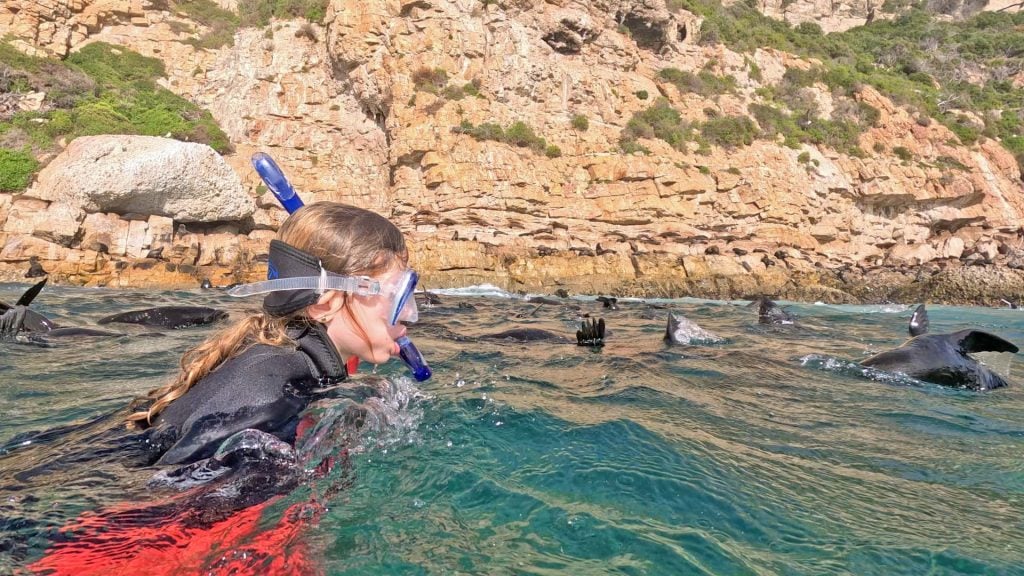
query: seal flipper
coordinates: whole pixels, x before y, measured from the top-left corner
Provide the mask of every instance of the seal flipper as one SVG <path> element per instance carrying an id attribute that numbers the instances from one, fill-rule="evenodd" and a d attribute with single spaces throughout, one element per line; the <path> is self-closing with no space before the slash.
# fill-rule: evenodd
<path id="1" fill-rule="evenodd" d="M 998 336 L 985 332 L 977 330 L 965 330 L 950 335 L 951 339 L 959 345 L 960 351 L 964 353 L 985 352 L 1010 352 L 1017 353 L 1019 350 L 1017 346 Z"/>
<path id="2" fill-rule="evenodd" d="M 45 278 L 27 290 L 18 300 L 15 305 L 28 306 L 41 291 L 47 282 L 48 278 Z"/>
<path id="3" fill-rule="evenodd" d="M 603 318 L 597 320 L 591 319 L 588 323 L 585 319 L 581 325 L 581 329 L 577 331 L 577 345 L 581 346 L 600 347 L 604 345 L 605 329 L 605 322 Z"/>
<path id="4" fill-rule="evenodd" d="M 0 341 L 14 341 L 23 325 L 27 311 L 26 306 L 18 305 L 4 312 L 0 317 Z"/>
<path id="5" fill-rule="evenodd" d="M 917 307 L 910 320 L 908 328 L 911 337 L 915 337 L 927 333 L 929 326 L 929 321 L 927 312 L 924 304 L 922 303 Z"/>
<path id="6" fill-rule="evenodd" d="M 0 313 L 5 313 L 18 307 L 25 308 L 24 317 L 19 322 L 19 330 L 33 332 L 47 332 L 59 326 L 44 316 L 28 308 L 29 304 L 37 297 L 47 282 L 46 278 L 31 287 L 21 296 L 13 307 L 0 301 Z"/>
<path id="7" fill-rule="evenodd" d="M 664 340 L 668 342 L 674 342 L 673 335 L 678 327 L 679 323 L 678 319 L 677 319 L 673 313 L 669 313 L 667 321 L 666 331 L 664 336 Z"/>

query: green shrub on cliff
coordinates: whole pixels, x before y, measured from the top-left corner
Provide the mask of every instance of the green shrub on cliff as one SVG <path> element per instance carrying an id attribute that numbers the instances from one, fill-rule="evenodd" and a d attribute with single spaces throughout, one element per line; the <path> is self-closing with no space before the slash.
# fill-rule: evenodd
<path id="1" fill-rule="evenodd" d="M 758 133 L 758 127 L 747 116 L 721 116 L 710 118 L 699 125 L 698 129 L 702 137 L 707 143 L 727 148 L 735 148 L 752 144 Z"/>
<path id="2" fill-rule="evenodd" d="M 647 151 L 636 143 L 639 138 L 652 139 L 656 138 L 665 141 L 677 150 L 683 150 L 686 142 L 691 138 L 692 129 L 675 108 L 664 98 L 659 98 L 650 107 L 645 110 L 635 113 L 621 133 L 619 145 L 623 152 L 630 153 L 637 151 Z"/>
<path id="3" fill-rule="evenodd" d="M 178 0 L 175 4 L 175 8 L 184 13 L 192 20 L 205 26 L 207 31 L 200 36 L 185 41 L 198 48 L 214 49 L 234 45 L 234 34 L 240 23 L 239 15 L 223 8 L 211 0 Z"/>
<path id="4" fill-rule="evenodd" d="M 465 120 L 459 126 L 451 129 L 455 132 L 468 135 L 479 141 L 498 141 L 518 147 L 528 148 L 538 153 L 543 153 L 551 157 L 559 157 L 561 153 L 557 146 L 549 146 L 544 138 L 536 134 L 532 127 L 521 121 L 516 121 L 506 128 L 494 123 L 485 123 L 475 126 L 470 122 Z"/>
<path id="5" fill-rule="evenodd" d="M 858 138 L 867 125 L 853 118 L 840 116 L 829 119 L 822 118 L 802 112 L 785 111 L 780 105 L 769 103 L 752 103 L 748 109 L 755 119 L 760 129 L 760 137 L 767 139 L 776 139 L 781 136 L 784 146 L 798 148 L 801 143 L 809 143 L 826 146 L 853 156 L 863 156 L 864 152 L 859 148 Z M 864 114 L 869 118 L 873 115 Z"/>
<path id="6" fill-rule="evenodd" d="M 909 10 L 893 20 L 882 19 L 840 33 L 822 34 L 816 26 L 802 25 L 792 29 L 787 23 L 769 18 L 760 13 L 755 0 L 742 0 L 725 7 L 717 0 L 677 0 L 688 10 L 704 18 L 700 38 L 702 44 L 724 44 L 737 52 L 749 53 L 758 48 L 769 47 L 820 60 L 823 64 L 821 82 L 848 95 L 862 85 L 871 85 L 899 104 L 913 109 L 919 117 L 926 115 L 946 125 L 967 145 L 982 136 L 999 138 L 1005 148 L 1024 159 L 1024 151 L 1019 140 L 1024 131 L 1024 92 L 1012 84 L 1012 75 L 1024 68 L 1024 12 L 1006 13 L 983 12 L 967 19 L 937 18 L 924 9 L 925 4 L 887 0 L 881 11 Z M 973 126 L 963 120 L 961 111 L 970 111 L 984 118 L 984 127 Z M 926 4 L 933 13 L 948 13 L 948 2 Z"/>
<path id="7" fill-rule="evenodd" d="M 14 92 L 42 91 L 46 94 L 41 110 L 17 113 L 7 118 L 0 118 L 0 146 L 8 150 L 26 150 L 36 154 L 56 150 L 56 138 L 72 139 L 84 135 L 113 134 L 168 135 L 179 140 L 204 143 L 223 153 L 232 149 L 228 138 L 208 112 L 157 84 L 156 79 L 166 74 L 161 60 L 143 56 L 127 49 L 103 43 L 89 44 L 63 61 L 25 56 L 5 43 L 0 43 L 0 77 L 8 82 L 3 91 Z"/>
<path id="8" fill-rule="evenodd" d="M 680 92 L 687 93 L 694 93 L 706 97 L 711 97 L 736 91 L 736 79 L 731 76 L 717 76 L 707 70 L 701 70 L 698 74 L 669 67 L 659 71 L 659 77 L 675 85 Z"/>
<path id="9" fill-rule="evenodd" d="M 237 7 L 241 25 L 248 27 L 263 27 L 269 24 L 272 18 L 283 19 L 305 18 L 309 21 L 322 24 L 326 15 L 326 10 L 330 0 L 239 0 Z"/>
<path id="10" fill-rule="evenodd" d="M 31 151 L 17 151 L 4 148 L 0 148 L 0 192 L 6 192 L 19 191 L 25 189 L 31 181 L 32 176 L 38 168 L 38 163 Z"/>
<path id="11" fill-rule="evenodd" d="M 144 56 L 125 48 L 99 42 L 86 45 L 80 50 L 69 55 L 65 62 L 74 66 L 84 72 L 104 88 L 122 90 L 132 87 L 141 90 L 152 91 L 155 84 L 155 79 L 166 75 L 164 63 L 158 59 Z"/>
<path id="12" fill-rule="evenodd" d="M 433 94 L 439 94 L 446 86 L 448 82 L 448 76 L 447 71 L 442 68 L 432 68 L 422 67 L 413 72 L 411 78 L 415 90 L 426 92 Z"/>

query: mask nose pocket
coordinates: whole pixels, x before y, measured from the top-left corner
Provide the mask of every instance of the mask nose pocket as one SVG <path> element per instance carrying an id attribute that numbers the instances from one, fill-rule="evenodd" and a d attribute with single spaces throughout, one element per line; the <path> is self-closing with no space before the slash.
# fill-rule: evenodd
<path id="1" fill-rule="evenodd" d="M 389 318 L 390 324 L 394 325 L 401 321 L 411 323 L 415 323 L 418 319 L 418 309 L 413 295 L 418 279 L 418 275 L 413 269 L 408 269 L 402 275 L 394 286 L 393 300 Z"/>

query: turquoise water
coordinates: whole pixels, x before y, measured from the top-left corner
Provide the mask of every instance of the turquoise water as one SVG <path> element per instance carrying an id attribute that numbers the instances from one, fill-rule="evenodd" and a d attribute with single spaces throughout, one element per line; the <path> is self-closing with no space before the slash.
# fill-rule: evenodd
<path id="1" fill-rule="evenodd" d="M 303 535 L 326 574 L 708 574 L 722 575 L 921 574 L 1024 574 L 1024 367 L 1014 354 L 985 358 L 1014 385 L 980 394 L 895 378 L 867 380 L 849 363 L 903 342 L 911 309 L 902 305 L 856 306 L 792 305 L 798 326 L 760 327 L 755 311 L 740 304 L 686 300 L 657 302 L 727 339 L 724 344 L 704 347 L 666 346 L 662 341 L 667 310 L 628 301 L 612 312 L 587 299 L 569 301 L 576 306 L 540 306 L 482 289 L 442 294 L 442 305 L 421 308 L 421 324 L 410 331 L 434 368 L 434 379 L 419 385 L 417 399 L 401 409 L 389 432 L 372 438 L 352 455 L 351 481 Z M 67 340 L 51 349 L 0 343 L 0 442 L 20 433 L 97 418 L 166 381 L 183 351 L 213 332 L 209 327 L 148 336 L 141 327 L 128 326 L 124 338 Z M 65 324 L 90 325 L 106 314 L 164 304 L 212 305 L 227 309 L 236 320 L 256 305 L 209 291 L 142 292 L 47 287 L 33 308 Z M 112 466 L 87 473 L 88 481 L 67 482 L 70 472 L 34 489 L 53 525 L 140 492 L 153 471 Z M 978 327 L 1024 346 L 1024 311 L 930 306 L 931 333 Z M 573 343 L 460 340 L 517 327 L 543 328 L 572 338 L 582 312 L 605 317 L 609 332 L 603 350 L 580 349 Z M 0 531 L 0 573 L 41 556 L 48 540 L 39 528 L 11 525 Z M 0 458 L 0 511 L 9 514 L 21 504 L 15 473 L 27 460 Z M 381 366 L 377 373 L 410 388 L 401 364 Z M 26 286 L 0 285 L 0 299 L 12 303 Z"/>

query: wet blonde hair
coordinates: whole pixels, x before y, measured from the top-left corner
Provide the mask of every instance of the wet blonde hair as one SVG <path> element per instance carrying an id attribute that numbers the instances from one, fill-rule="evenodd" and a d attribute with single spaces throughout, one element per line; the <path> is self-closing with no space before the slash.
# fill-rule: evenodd
<path id="1" fill-rule="evenodd" d="M 408 255 L 403 236 L 399 229 L 387 219 L 373 212 L 352 206 L 331 202 L 320 202 L 306 206 L 289 216 L 278 232 L 278 239 L 319 259 L 325 269 L 338 274 L 376 276 L 407 263 Z M 130 426 L 146 427 L 168 405 L 182 396 L 194 385 L 224 362 L 255 344 L 295 345 L 286 332 L 287 325 L 298 321 L 313 322 L 304 309 L 287 316 L 277 316 L 262 312 L 248 317 L 221 331 L 183 355 L 177 377 L 170 383 L 149 393 L 148 398 L 153 401 L 148 409 L 133 413 L 127 419 Z M 352 312 L 346 297 L 343 310 L 365 340 L 369 338 Z"/>

